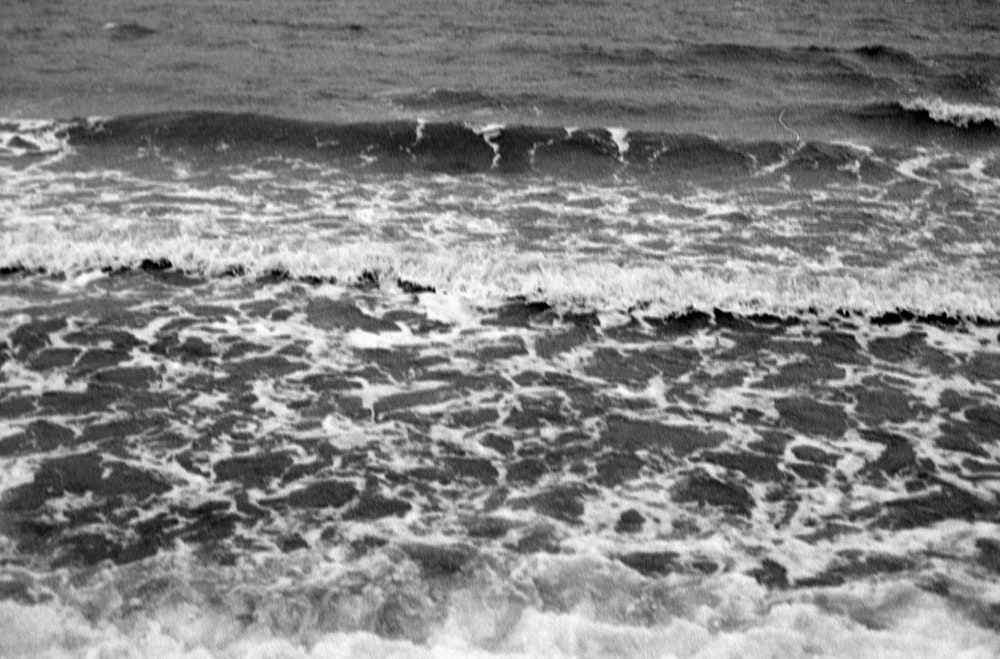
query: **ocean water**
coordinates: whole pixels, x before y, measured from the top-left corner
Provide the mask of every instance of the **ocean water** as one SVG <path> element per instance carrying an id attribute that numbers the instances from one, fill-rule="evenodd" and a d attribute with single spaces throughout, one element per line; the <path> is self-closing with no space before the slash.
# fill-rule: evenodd
<path id="1" fill-rule="evenodd" d="M 68 2 L 5 2 L 0 36 L 0 657 L 1000 657 L 1000 10 L 994 2 L 471 2 Z"/>

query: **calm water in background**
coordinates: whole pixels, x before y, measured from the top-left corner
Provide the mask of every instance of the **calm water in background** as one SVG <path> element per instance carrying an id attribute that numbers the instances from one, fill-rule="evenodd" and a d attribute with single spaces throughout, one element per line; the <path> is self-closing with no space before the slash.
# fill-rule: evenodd
<path id="1" fill-rule="evenodd" d="M 994 2 L 561 3 L 91 2 L 5 2 L 0 30 L 0 655 L 7 656 L 845 656 L 996 656 L 1000 649 L 1000 335 L 1000 10 Z"/>

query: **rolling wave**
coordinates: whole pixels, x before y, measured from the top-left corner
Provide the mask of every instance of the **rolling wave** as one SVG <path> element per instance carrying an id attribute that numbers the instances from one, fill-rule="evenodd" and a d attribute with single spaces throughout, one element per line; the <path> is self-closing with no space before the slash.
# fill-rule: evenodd
<path id="1" fill-rule="evenodd" d="M 305 157 L 393 173 L 417 170 L 458 174 L 487 172 L 564 174 L 574 177 L 603 176 L 627 166 L 636 171 L 668 169 L 713 170 L 726 175 L 749 173 L 756 162 L 777 162 L 790 145 L 773 142 L 742 144 L 699 135 L 654 133 L 607 128 L 484 125 L 452 122 L 396 121 L 346 124 L 310 122 L 249 114 L 190 112 L 62 122 L 35 122 L 27 124 L 0 123 L 0 156 L 38 156 L 70 148 L 122 148 L 132 150 L 183 152 L 186 156 L 217 160 L 251 159 L 277 153 L 292 157 Z"/>
<path id="2" fill-rule="evenodd" d="M 665 172 L 693 179 L 755 175 L 790 161 L 804 149 L 809 152 L 810 168 L 832 174 L 857 157 L 857 149 L 836 141 L 804 140 L 796 130 L 784 129 L 795 141 L 722 139 L 704 135 L 633 130 L 611 127 L 588 128 L 395 120 L 360 123 L 314 122 L 258 115 L 205 112 L 181 112 L 69 121 L 0 121 L 0 157 L 41 156 L 73 149 L 87 151 L 95 148 L 168 153 L 204 160 L 208 164 L 277 155 L 332 162 L 345 167 L 397 174 L 413 171 L 461 173 L 544 174 L 576 178 L 601 177 L 620 173 L 661 175 Z M 937 98 L 906 100 L 808 111 L 835 122 L 853 121 L 860 131 L 891 124 L 896 132 L 911 133 L 910 143 L 927 137 L 928 129 L 961 135 L 992 136 L 1000 131 L 1000 107 L 954 103 Z M 899 156 L 892 146 L 879 146 L 878 158 Z M 775 125 L 785 126 L 777 115 Z"/>
<path id="3" fill-rule="evenodd" d="M 364 242 L 334 245 L 320 243 L 286 244 L 247 239 L 196 240 L 182 237 L 152 241 L 140 238 L 98 236 L 91 239 L 55 233 L 23 239 L 15 235 L 0 236 L 0 275 L 13 276 L 40 273 L 86 284 L 96 277 L 129 271 L 161 272 L 166 269 L 206 278 L 297 279 L 305 282 L 373 285 L 410 292 L 432 292 L 465 298 L 486 309 L 513 299 L 544 302 L 564 310 L 623 311 L 641 309 L 665 315 L 718 308 L 745 314 L 792 314 L 811 309 L 831 313 L 837 309 L 873 317 L 902 310 L 924 316 L 939 314 L 968 319 L 1000 320 L 1000 289 L 992 278 L 963 273 L 952 276 L 939 272 L 920 274 L 896 267 L 819 269 L 805 264 L 780 268 L 747 262 L 712 265 L 671 263 L 649 260 L 626 263 L 584 257 L 481 248 L 431 250 L 407 244 Z"/>

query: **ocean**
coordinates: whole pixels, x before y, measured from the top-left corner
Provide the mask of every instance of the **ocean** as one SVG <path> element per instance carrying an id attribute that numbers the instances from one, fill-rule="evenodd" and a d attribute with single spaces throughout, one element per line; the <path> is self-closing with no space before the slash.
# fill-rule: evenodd
<path id="1" fill-rule="evenodd" d="M 951 2 L 472 0 L 464 2 L 7 0 L 0 28 L 0 657 L 962 657 L 1000 657 L 1000 6 L 989 0 Z"/>

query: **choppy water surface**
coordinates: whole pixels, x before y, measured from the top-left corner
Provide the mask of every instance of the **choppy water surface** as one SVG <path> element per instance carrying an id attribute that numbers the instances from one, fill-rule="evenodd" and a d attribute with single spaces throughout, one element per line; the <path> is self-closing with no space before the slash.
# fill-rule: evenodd
<path id="1" fill-rule="evenodd" d="M 943 12 L 922 2 L 888 10 L 818 3 L 722 6 L 486 3 L 465 15 L 426 2 L 380 10 L 337 3 L 198 5 L 46 3 L 10 7 L 0 139 L 0 655 L 7 656 L 928 656 L 994 657 L 1000 652 L 1000 244 L 1000 111 L 996 11 L 985 2 Z"/>

